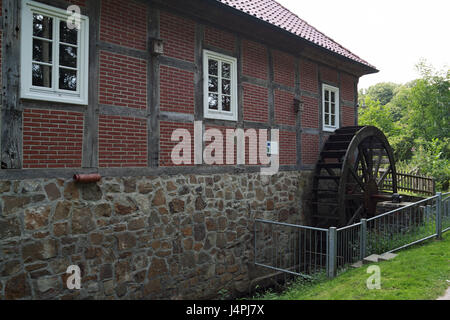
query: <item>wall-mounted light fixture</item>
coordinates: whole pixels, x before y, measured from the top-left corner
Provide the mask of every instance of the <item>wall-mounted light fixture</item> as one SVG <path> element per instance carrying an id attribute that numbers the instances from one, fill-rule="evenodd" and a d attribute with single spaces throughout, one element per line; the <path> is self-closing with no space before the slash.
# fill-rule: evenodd
<path id="1" fill-rule="evenodd" d="M 296 98 L 294 98 L 294 112 L 297 113 L 300 111 L 303 111 L 304 106 L 304 102 L 300 99 Z"/>

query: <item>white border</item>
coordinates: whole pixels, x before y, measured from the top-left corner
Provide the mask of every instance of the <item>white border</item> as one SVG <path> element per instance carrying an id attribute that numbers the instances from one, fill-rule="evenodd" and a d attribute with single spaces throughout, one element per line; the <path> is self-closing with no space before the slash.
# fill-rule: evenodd
<path id="1" fill-rule="evenodd" d="M 325 84 L 322 84 L 322 130 L 325 131 L 329 132 L 333 132 L 340 127 L 340 102 L 339 89 L 340 88 Z M 334 91 L 336 96 L 336 109 L 335 107 L 336 115 L 336 125 L 334 126 L 325 125 L 325 90 Z"/>
<path id="2" fill-rule="evenodd" d="M 237 58 L 232 57 L 215 52 L 207 50 L 203 50 L 203 77 L 204 87 L 203 85 L 204 93 L 204 118 L 216 119 L 234 121 L 238 121 L 238 101 L 237 78 Z M 232 71 L 231 84 L 231 88 L 232 92 L 231 97 L 231 112 L 209 110 L 208 91 L 208 58 L 213 58 L 225 62 L 230 63 Z"/>
<path id="3" fill-rule="evenodd" d="M 78 54 L 78 87 L 76 92 L 65 90 L 61 90 L 54 87 L 50 88 L 38 88 L 32 86 L 31 68 L 32 54 L 33 50 L 32 45 L 32 31 L 33 13 L 40 13 L 52 17 L 63 19 L 67 19 L 69 15 L 66 10 L 60 9 L 37 2 L 28 0 L 22 0 L 21 29 L 21 98 L 84 105 L 88 105 L 88 83 L 89 79 L 88 75 L 89 67 L 89 17 L 81 15 L 80 18 L 81 28 L 78 33 L 79 37 Z M 56 53 L 56 47 L 55 42 L 58 43 L 59 27 L 54 25 L 54 38 L 58 41 L 54 41 L 53 49 Z M 53 71 L 53 81 L 59 82 Z M 55 56 L 55 59 L 60 58 Z"/>

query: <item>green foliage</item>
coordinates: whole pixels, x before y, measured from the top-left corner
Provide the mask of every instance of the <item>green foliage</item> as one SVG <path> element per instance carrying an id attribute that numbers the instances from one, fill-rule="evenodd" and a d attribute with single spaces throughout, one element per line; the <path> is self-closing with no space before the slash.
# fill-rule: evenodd
<path id="1" fill-rule="evenodd" d="M 361 93 L 360 99 L 359 118 L 359 124 L 377 126 L 385 133 L 394 151 L 395 156 L 402 166 L 423 174 L 433 176 L 437 181 L 438 190 L 448 190 L 450 177 L 450 146 L 450 126 L 449 122 L 450 116 L 450 69 L 437 71 L 423 60 L 416 66 L 421 78 L 403 85 L 398 85 L 391 83 L 380 83 Z"/>
<path id="2" fill-rule="evenodd" d="M 432 176 L 436 179 L 436 186 L 438 190 L 449 190 L 450 174 L 450 138 L 441 139 L 435 138 L 430 141 L 425 141 L 420 139 L 416 141 L 417 149 L 414 150 L 411 164 L 419 168 L 421 173 L 422 172 Z"/>
<path id="3" fill-rule="evenodd" d="M 362 96 L 370 98 L 371 100 L 379 102 L 381 105 L 385 105 L 391 101 L 395 94 L 397 89 L 398 89 L 399 85 L 394 83 L 388 82 L 382 82 L 370 87 L 367 91 L 363 92 L 361 92 Z"/>

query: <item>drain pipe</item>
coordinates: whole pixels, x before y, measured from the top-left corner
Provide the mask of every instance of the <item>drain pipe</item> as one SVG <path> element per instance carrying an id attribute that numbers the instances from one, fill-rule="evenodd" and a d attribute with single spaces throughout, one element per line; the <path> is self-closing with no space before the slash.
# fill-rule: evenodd
<path id="1" fill-rule="evenodd" d="M 93 183 L 97 182 L 101 180 L 101 176 L 98 174 L 75 174 L 73 177 L 74 181 L 80 183 Z"/>

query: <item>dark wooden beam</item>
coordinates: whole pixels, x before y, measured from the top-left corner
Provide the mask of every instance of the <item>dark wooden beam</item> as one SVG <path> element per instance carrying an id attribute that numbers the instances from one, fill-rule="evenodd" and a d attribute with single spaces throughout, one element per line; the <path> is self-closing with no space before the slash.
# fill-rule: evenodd
<path id="1" fill-rule="evenodd" d="M 21 18 L 20 13 L 21 1 L 13 0 L 3 0 L 3 21 L 2 62 L 2 99 L 1 122 L 1 169 L 18 169 L 22 168 L 22 111 L 19 104 L 20 94 L 20 46 Z"/>
<path id="2" fill-rule="evenodd" d="M 82 164 L 83 168 L 94 168 L 98 166 L 98 129 L 99 107 L 99 52 L 97 44 L 99 40 L 100 26 L 100 15 L 101 5 L 100 0 L 91 0 L 87 2 L 89 17 L 89 83 L 88 106 L 84 116 L 84 126 L 83 149 Z"/>
<path id="3" fill-rule="evenodd" d="M 148 110 L 148 117 L 147 121 L 148 129 L 148 143 L 147 147 L 148 159 L 148 166 L 154 168 L 159 167 L 160 137 L 160 126 L 159 122 L 160 112 L 160 61 L 161 57 L 152 54 L 147 65 L 147 84 Z M 152 39 L 160 39 L 160 17 L 159 10 L 150 1 L 148 8 L 149 19 L 148 28 L 148 37 L 149 35 L 148 48 L 149 53 L 152 45 Z"/>
<path id="4" fill-rule="evenodd" d="M 296 114 L 296 145 L 297 163 L 298 169 L 300 169 L 302 164 L 302 158 L 301 160 L 302 155 L 301 150 L 302 144 L 301 146 L 302 124 L 302 110 L 298 110 L 300 111 Z M 300 85 L 300 63 L 299 59 L 295 59 L 295 84 L 294 86 L 295 98 L 301 100 L 301 94 L 302 96 Z"/>

